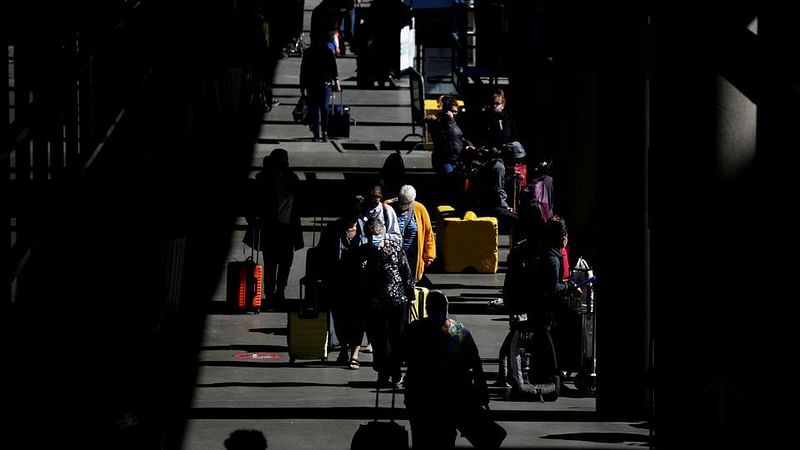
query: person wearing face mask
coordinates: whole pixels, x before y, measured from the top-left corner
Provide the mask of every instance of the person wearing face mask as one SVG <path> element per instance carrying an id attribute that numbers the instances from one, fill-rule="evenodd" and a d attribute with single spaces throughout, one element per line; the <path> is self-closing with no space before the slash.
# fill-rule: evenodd
<path id="1" fill-rule="evenodd" d="M 367 244 L 366 235 L 363 231 L 363 226 L 371 219 L 375 219 L 381 222 L 384 226 L 388 238 L 399 243 L 402 241 L 397 215 L 394 209 L 383 203 L 383 189 L 381 185 L 377 183 L 370 191 L 367 196 L 362 198 L 362 209 L 360 217 L 360 224 L 362 228 L 362 244 Z"/>
<path id="2" fill-rule="evenodd" d="M 378 374 L 378 385 L 383 386 L 397 385 L 401 380 L 401 366 L 399 355 L 396 351 L 406 320 L 407 304 L 414 300 L 414 277 L 410 270 L 406 257 L 398 241 L 387 239 L 383 223 L 375 219 L 371 219 L 363 226 L 368 244 L 358 248 L 361 271 L 361 282 L 359 287 L 366 302 L 366 331 L 373 350 L 373 368 Z"/>
<path id="3" fill-rule="evenodd" d="M 514 142 L 519 142 L 519 134 L 516 126 L 506 109 L 506 98 L 503 89 L 495 89 L 491 95 L 489 104 L 485 107 L 482 113 L 479 142 L 483 146 L 489 148 L 502 148 L 507 144 Z"/>
<path id="4" fill-rule="evenodd" d="M 404 185 L 400 187 L 398 197 L 384 202 L 392 206 L 397 214 L 402 240 L 402 247 L 408 260 L 411 270 L 415 275 L 415 281 L 419 282 L 422 278 L 425 268 L 435 260 L 436 256 L 435 236 L 433 232 L 429 213 L 424 205 L 416 200 L 416 189 L 410 185 Z"/>
<path id="5" fill-rule="evenodd" d="M 433 142 L 433 149 L 431 153 L 431 164 L 434 171 L 441 182 L 443 200 L 448 201 L 459 211 L 464 211 L 465 205 L 466 178 L 463 168 L 471 163 L 471 156 L 475 149 L 471 142 L 467 140 L 456 118 L 459 113 L 459 106 L 456 98 L 444 95 L 441 99 L 442 109 L 431 124 L 431 135 Z"/>
<path id="6" fill-rule="evenodd" d="M 544 224 L 542 246 L 531 260 L 526 277 L 529 281 L 525 302 L 521 310 L 527 315 L 527 320 L 518 322 L 509 343 L 509 371 L 508 380 L 512 387 L 511 396 L 523 399 L 540 398 L 545 394 L 554 400 L 558 398 L 561 384 L 556 348 L 551 331 L 554 321 L 568 306 L 564 299 L 566 295 L 573 293 L 579 294 L 581 290 L 565 271 L 569 270 L 565 263 L 563 250 L 568 244 L 568 230 L 564 219 L 559 216 L 554 216 Z M 528 347 L 533 361 L 532 365 L 536 372 L 529 374 L 529 382 L 524 384 L 521 364 L 520 347 Z M 522 342 L 522 332 L 529 332 L 533 334 L 532 342 Z"/>
<path id="7" fill-rule="evenodd" d="M 405 396 L 404 400 L 410 421 L 413 448 L 454 448 L 458 426 L 476 414 L 476 408 L 488 409 L 489 397 L 479 352 L 472 334 L 461 322 L 447 317 L 448 299 L 441 291 L 433 290 L 427 295 L 426 308 L 427 316 L 408 325 L 402 335 L 400 342 L 400 354 L 407 367 L 406 375 L 404 380 Z"/>
<path id="8" fill-rule="evenodd" d="M 317 248 L 320 256 L 320 270 L 326 291 L 326 296 L 329 303 L 335 332 L 341 345 L 340 353 L 337 359 L 338 363 L 347 365 L 352 370 L 360 369 L 359 354 L 364 335 L 363 306 L 359 296 L 359 292 L 353 289 L 359 280 L 360 262 L 357 257 L 358 248 L 361 243 L 358 224 L 358 217 L 361 205 L 356 198 L 351 198 L 343 205 L 341 217 L 323 228 Z"/>

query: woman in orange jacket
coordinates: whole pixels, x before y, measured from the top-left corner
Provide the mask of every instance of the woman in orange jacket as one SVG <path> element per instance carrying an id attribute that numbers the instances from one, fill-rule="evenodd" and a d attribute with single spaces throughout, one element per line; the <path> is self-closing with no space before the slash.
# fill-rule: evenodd
<path id="1" fill-rule="evenodd" d="M 402 247 L 406 254 L 411 270 L 415 275 L 415 281 L 420 281 L 423 275 L 425 267 L 431 264 L 436 257 L 436 248 L 434 235 L 429 214 L 425 206 L 421 203 L 416 201 L 416 189 L 410 185 L 402 185 L 399 191 L 398 197 L 384 202 L 393 207 L 397 214 L 402 240 Z"/>

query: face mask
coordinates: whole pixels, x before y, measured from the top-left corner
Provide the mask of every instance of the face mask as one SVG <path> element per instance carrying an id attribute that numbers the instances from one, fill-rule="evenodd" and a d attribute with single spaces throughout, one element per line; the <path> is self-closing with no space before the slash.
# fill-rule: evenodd
<path id="1" fill-rule="evenodd" d="M 383 240 L 384 240 L 383 236 L 380 236 L 376 235 L 371 237 L 371 241 L 370 243 L 374 248 L 378 248 Z"/>

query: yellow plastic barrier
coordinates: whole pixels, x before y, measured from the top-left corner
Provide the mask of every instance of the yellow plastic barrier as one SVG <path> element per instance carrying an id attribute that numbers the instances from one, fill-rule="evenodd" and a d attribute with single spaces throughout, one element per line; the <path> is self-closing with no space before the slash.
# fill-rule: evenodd
<path id="1" fill-rule="evenodd" d="M 447 217 L 443 218 L 443 228 L 437 231 L 441 236 L 440 242 L 444 271 L 450 273 L 458 273 L 470 268 L 479 273 L 496 273 L 498 269 L 499 258 L 498 243 L 498 223 L 496 217 L 477 217 L 473 211 L 467 211 L 463 218 Z"/>

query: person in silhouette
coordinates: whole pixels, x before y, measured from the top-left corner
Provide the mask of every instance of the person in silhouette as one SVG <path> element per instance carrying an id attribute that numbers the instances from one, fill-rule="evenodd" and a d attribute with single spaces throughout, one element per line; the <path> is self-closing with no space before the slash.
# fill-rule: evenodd
<path id="1" fill-rule="evenodd" d="M 408 365 L 404 381 L 405 393 L 405 403 L 411 426 L 413 448 L 451 449 L 455 447 L 456 429 L 465 419 L 461 414 L 472 414 L 477 407 L 488 408 L 489 398 L 478 349 L 471 333 L 463 324 L 448 317 L 448 299 L 441 291 L 433 290 L 428 294 L 426 304 L 427 317 L 413 322 L 407 326 L 400 339 L 400 357 Z"/>
<path id="2" fill-rule="evenodd" d="M 400 30 L 405 26 L 411 23 L 412 14 L 408 6 L 401 0 L 372 0 L 368 13 L 368 40 L 369 44 L 368 49 L 372 68 L 371 72 L 381 88 L 388 82 L 391 87 L 396 87 L 398 59 L 400 52 Z"/>
<path id="3" fill-rule="evenodd" d="M 302 231 L 296 202 L 299 178 L 289 167 L 288 152 L 282 148 L 276 148 L 264 158 L 262 170 L 255 176 L 258 211 L 257 223 L 260 228 L 259 236 L 261 249 L 264 253 L 265 285 L 264 289 L 267 302 L 274 301 L 281 301 L 285 299 L 285 289 L 287 285 L 295 251 L 304 247 Z"/>
<path id="4" fill-rule="evenodd" d="M 383 189 L 384 198 L 390 199 L 396 197 L 401 186 L 405 184 L 406 173 L 405 166 L 402 156 L 398 150 L 387 156 L 381 169 L 379 175 L 380 179 L 380 183 Z"/>
<path id="5" fill-rule="evenodd" d="M 333 36 L 336 32 L 336 21 L 332 21 L 327 34 L 317 33 L 312 33 L 310 46 L 305 51 L 302 58 L 299 78 L 301 96 L 306 98 L 309 117 L 309 127 L 313 136 L 312 140 L 316 142 L 321 140 L 327 142 L 328 138 L 327 132 L 332 91 L 341 91 L 338 75 L 338 70 L 335 53 L 329 45 Z"/>

